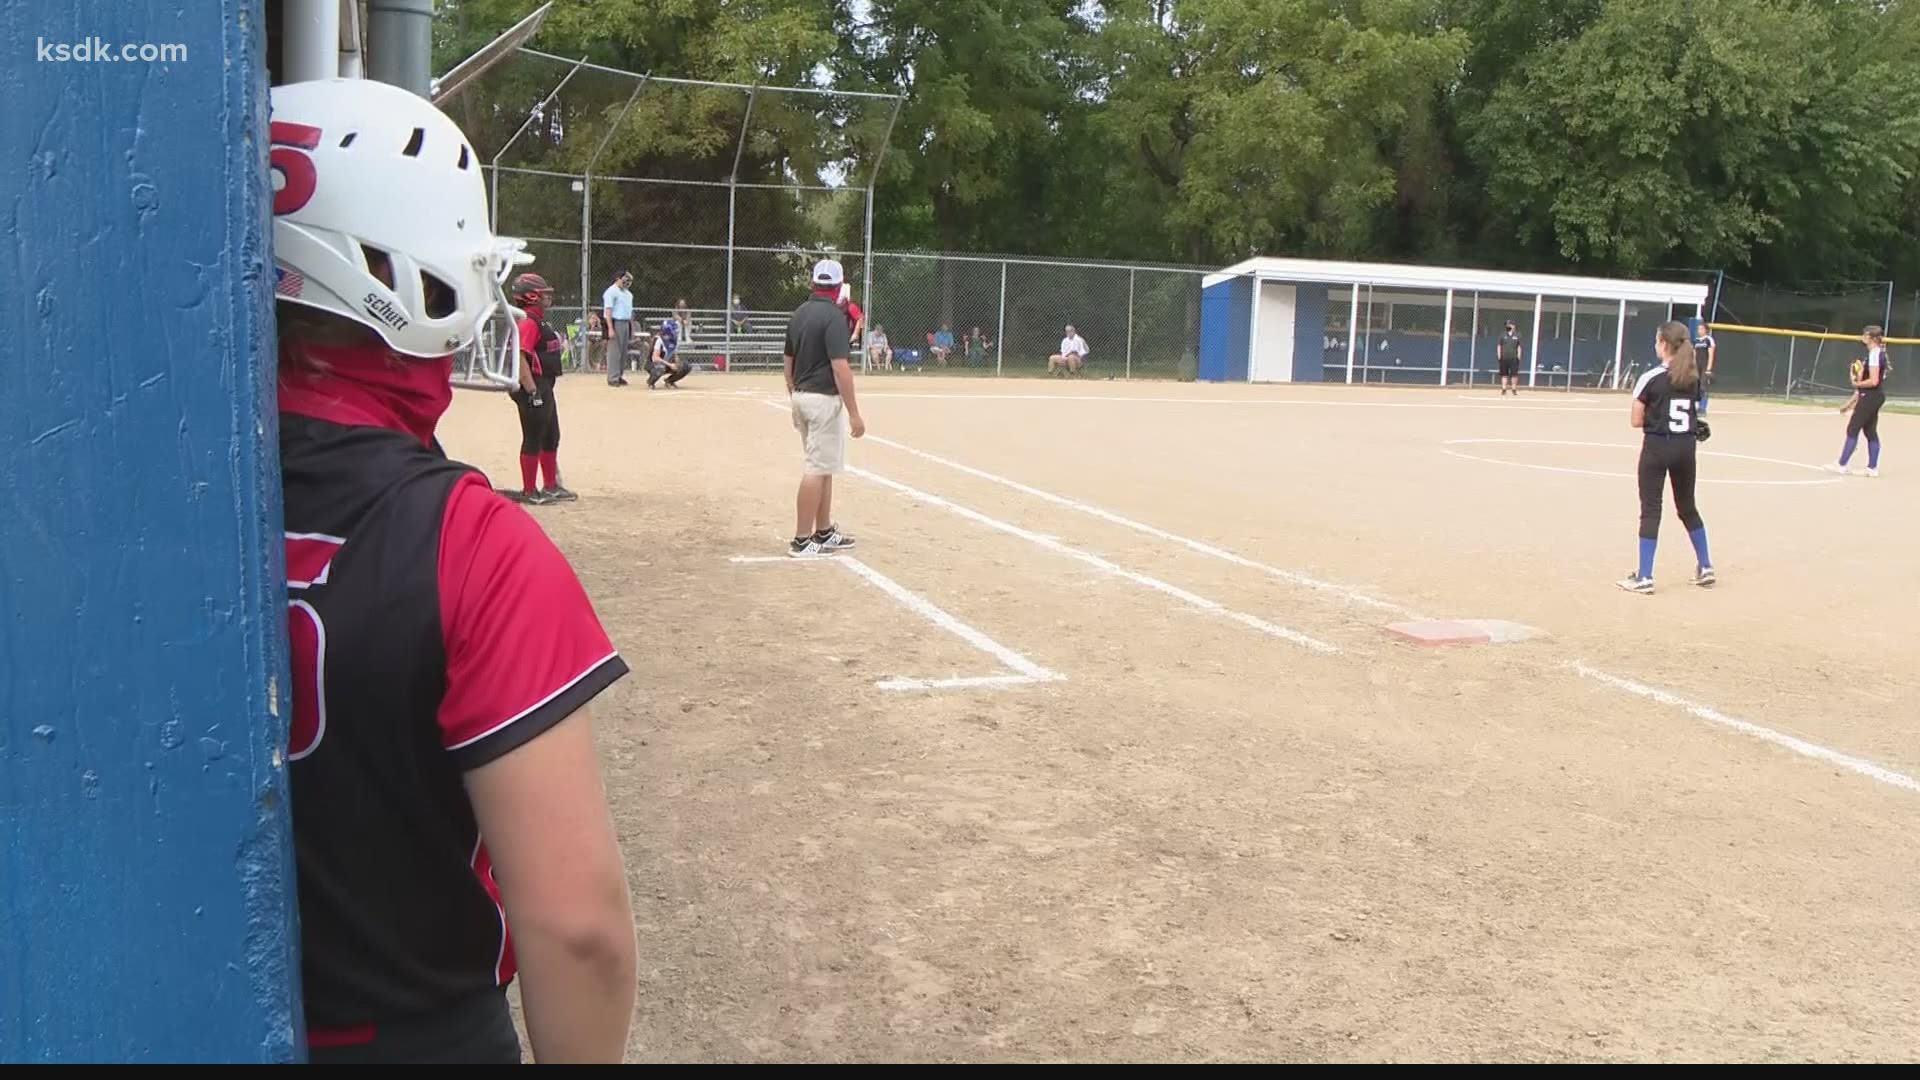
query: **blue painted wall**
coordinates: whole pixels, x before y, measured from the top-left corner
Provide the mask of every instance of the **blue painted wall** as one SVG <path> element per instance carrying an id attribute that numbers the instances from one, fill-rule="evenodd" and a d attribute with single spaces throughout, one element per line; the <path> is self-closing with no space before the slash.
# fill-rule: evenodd
<path id="1" fill-rule="evenodd" d="M 1202 288 L 1200 347 L 1197 377 L 1200 381 L 1246 381 L 1248 372 L 1252 303 L 1251 279 L 1233 278 Z"/>
<path id="2" fill-rule="evenodd" d="M 1324 377 L 1321 364 L 1315 361 L 1325 354 L 1326 324 L 1329 290 L 1325 284 L 1301 283 L 1296 286 L 1296 313 L 1294 358 L 1292 378 L 1295 382 L 1322 381 Z"/>
<path id="3" fill-rule="evenodd" d="M 0 804 L 0 1061 L 287 1061 L 296 1059 L 294 889 L 276 690 L 283 685 L 284 583 L 267 290 L 266 80 L 259 0 L 66 0 L 3 5 L 0 19 L 10 58 L 0 69 L 0 207 L 7 232 L 0 302 L 0 440 Z M 77 42 L 98 35 L 114 43 L 185 43 L 184 62 L 38 62 L 38 42 Z"/>

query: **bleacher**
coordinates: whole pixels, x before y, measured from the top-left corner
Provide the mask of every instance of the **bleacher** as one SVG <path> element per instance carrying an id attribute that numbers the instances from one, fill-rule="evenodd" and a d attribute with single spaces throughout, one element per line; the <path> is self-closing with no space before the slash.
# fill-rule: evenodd
<path id="1" fill-rule="evenodd" d="M 740 313 L 744 326 L 735 325 L 729 337 L 726 309 L 689 308 L 687 313 L 693 325 L 693 331 L 679 342 L 679 355 L 700 369 L 777 368 L 781 366 L 789 311 L 748 309 Z M 647 307 L 635 305 L 628 356 L 647 355 L 654 330 L 676 313 L 672 307 Z"/>

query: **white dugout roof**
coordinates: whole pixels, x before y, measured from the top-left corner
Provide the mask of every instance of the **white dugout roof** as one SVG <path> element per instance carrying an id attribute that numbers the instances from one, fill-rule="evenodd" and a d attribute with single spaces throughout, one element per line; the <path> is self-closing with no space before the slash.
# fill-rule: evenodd
<path id="1" fill-rule="evenodd" d="M 1235 278 L 1253 277 L 1266 281 L 1385 287 L 1534 297 L 1547 296 L 1698 306 L 1705 304 L 1709 289 L 1706 285 L 1670 282 L 1409 265 L 1262 257 L 1247 260 L 1205 277 L 1204 286 Z"/>

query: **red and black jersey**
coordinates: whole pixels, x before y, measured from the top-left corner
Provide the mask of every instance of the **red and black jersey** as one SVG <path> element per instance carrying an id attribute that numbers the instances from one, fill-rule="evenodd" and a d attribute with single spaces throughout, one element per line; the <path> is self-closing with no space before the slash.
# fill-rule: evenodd
<path id="1" fill-rule="evenodd" d="M 562 338 L 546 321 L 544 317 L 536 318 L 527 314 L 519 320 L 517 325 L 519 350 L 534 357 L 534 376 L 556 378 L 561 374 Z"/>
<path id="2" fill-rule="evenodd" d="M 461 778 L 532 740 L 584 705 L 626 672 L 569 565 L 528 515 L 495 494 L 480 472 L 449 460 L 415 434 L 367 422 L 335 393 L 293 393 L 283 386 L 281 424 L 294 700 L 290 751 L 306 1017 L 313 1046 L 372 1040 L 383 1023 L 428 1016 L 507 984 L 516 972 L 511 941 L 486 849 Z"/>

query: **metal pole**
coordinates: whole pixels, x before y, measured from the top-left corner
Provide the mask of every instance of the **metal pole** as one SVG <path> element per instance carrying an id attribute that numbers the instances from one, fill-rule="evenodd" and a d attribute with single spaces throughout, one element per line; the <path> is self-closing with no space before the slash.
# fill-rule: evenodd
<path id="1" fill-rule="evenodd" d="M 591 187 L 590 178 L 582 180 L 581 249 L 580 260 L 580 298 L 584 319 L 591 292 Z M 614 328 L 610 325 L 605 330 L 610 341 Z M 626 344 L 622 342 L 622 356 Z"/>
<path id="2" fill-rule="evenodd" d="M 1529 356 L 1530 366 L 1528 387 L 1533 390 L 1537 385 L 1539 337 L 1544 307 L 1544 295 L 1537 292 Z"/>
<path id="3" fill-rule="evenodd" d="M 1004 334 L 1006 300 L 1007 264 L 1003 259 L 1001 265 L 998 320 L 996 335 L 996 377 L 1002 374 L 1004 355 Z"/>
<path id="4" fill-rule="evenodd" d="M 865 202 L 863 268 L 863 281 L 861 298 L 865 305 L 872 305 L 873 257 L 872 242 L 875 188 L 870 184 L 865 194 Z M 862 328 L 862 341 L 856 345 L 861 351 L 863 372 L 869 370 L 871 351 L 867 344 L 870 339 L 873 316 L 871 310 L 867 310 L 865 322 Z"/>
<path id="5" fill-rule="evenodd" d="M 1479 295 L 1476 289 L 1473 299 L 1472 318 L 1470 332 L 1469 375 L 1468 386 L 1472 387 L 1475 383 L 1477 372 L 1477 345 L 1479 322 Z"/>
<path id="6" fill-rule="evenodd" d="M 725 283 L 722 307 L 724 308 L 723 355 L 729 371 L 733 369 L 733 360 L 731 351 L 733 318 L 732 303 L 734 292 L 735 254 L 737 210 L 737 187 L 731 175 L 727 186 L 728 196 L 728 215 Z"/>
<path id="7" fill-rule="evenodd" d="M 723 355 L 729 371 L 733 368 L 732 345 L 733 308 L 735 265 L 737 178 L 757 94 L 757 86 L 749 91 L 735 158 L 728 179 L 728 232 L 725 294 L 723 298 L 724 318 Z M 866 351 L 862 349 L 864 372 Z"/>
<path id="8" fill-rule="evenodd" d="M 1623 298 L 1619 303 L 1618 324 L 1616 334 L 1616 347 L 1612 383 L 1612 389 L 1619 390 L 1622 380 L 1624 356 L 1624 343 L 1627 315 L 1627 301 Z"/>
<path id="9" fill-rule="evenodd" d="M 1352 284 L 1347 353 L 1346 374 L 1345 382 L 1350 385 L 1353 381 L 1355 354 L 1358 335 L 1360 284 L 1356 281 Z"/>
<path id="10" fill-rule="evenodd" d="M 288 0 L 283 6 L 282 46 L 283 60 L 283 81 L 289 83 L 336 78 L 339 73 L 339 42 L 340 0 Z"/>
<path id="11" fill-rule="evenodd" d="M 1566 390 L 1570 392 L 1573 380 L 1577 350 L 1577 324 L 1578 300 L 1577 296 L 1572 298 L 1569 331 L 1569 345 Z"/>
<path id="12" fill-rule="evenodd" d="M 626 104 L 602 137 L 588 161 L 580 181 L 582 186 L 581 267 L 580 271 L 582 319 L 584 324 L 591 297 L 592 271 L 591 183 L 593 170 L 603 152 L 621 126 L 650 77 L 641 74 Z M 605 328 L 609 341 L 615 328 L 609 325 Z M 628 343 L 622 342 L 622 356 Z"/>
<path id="13" fill-rule="evenodd" d="M 1125 378 L 1131 380 L 1131 367 L 1133 336 L 1133 322 L 1135 298 L 1135 277 L 1137 272 L 1133 269 L 1129 269 L 1129 281 L 1127 319 Z"/>
<path id="14" fill-rule="evenodd" d="M 1447 386 L 1453 324 L 1454 302 L 1454 290 L 1450 288 L 1446 293 L 1446 311 L 1443 327 L 1443 339 L 1440 376 L 1440 386 Z"/>
<path id="15" fill-rule="evenodd" d="M 871 309 L 873 301 L 872 285 L 873 277 L 873 221 L 876 189 L 881 167 L 890 143 L 891 133 L 897 121 L 905 95 L 896 95 L 892 112 L 877 155 L 866 193 L 862 298 L 867 308 L 862 345 L 863 366 L 869 362 L 870 350 L 866 344 L 870 339 L 874 317 Z"/>
<path id="16" fill-rule="evenodd" d="M 1247 374 L 1246 382 L 1253 383 L 1260 347 L 1260 318 L 1262 303 L 1263 279 L 1256 273 L 1251 276 L 1250 294 L 1251 293 L 1248 351 L 1246 357 Z"/>
<path id="17" fill-rule="evenodd" d="M 423 98 L 431 97 L 431 71 L 433 0 L 369 0 L 367 7 L 368 73 L 372 79 L 401 87 Z"/>
<path id="18" fill-rule="evenodd" d="M 1795 340 L 1789 336 L 1789 352 L 1787 369 L 1788 379 L 1786 390 L 1786 400 L 1790 402 L 1794 383 L 1793 370 Z"/>

